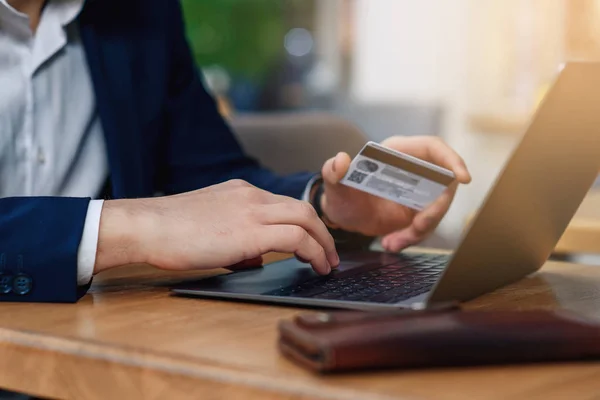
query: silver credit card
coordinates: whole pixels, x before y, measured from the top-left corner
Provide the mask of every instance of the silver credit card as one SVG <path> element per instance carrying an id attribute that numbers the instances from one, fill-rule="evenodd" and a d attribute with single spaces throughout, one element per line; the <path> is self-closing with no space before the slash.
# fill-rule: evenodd
<path id="1" fill-rule="evenodd" d="M 347 173 L 342 180 L 341 183 L 350 187 L 387 199 L 416 210 L 422 210 L 438 198 L 448 186 L 456 179 L 451 171 L 415 157 L 385 147 L 370 140 L 353 160 Z"/>

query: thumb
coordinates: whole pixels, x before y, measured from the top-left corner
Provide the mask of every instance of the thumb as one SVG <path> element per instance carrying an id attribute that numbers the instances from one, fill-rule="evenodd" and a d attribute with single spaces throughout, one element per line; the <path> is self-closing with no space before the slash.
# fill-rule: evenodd
<path id="1" fill-rule="evenodd" d="M 340 152 L 334 157 L 327 160 L 323 166 L 322 171 L 322 176 L 325 182 L 334 185 L 340 182 L 340 180 L 344 177 L 348 170 L 351 162 L 351 158 L 348 154 L 344 152 Z"/>

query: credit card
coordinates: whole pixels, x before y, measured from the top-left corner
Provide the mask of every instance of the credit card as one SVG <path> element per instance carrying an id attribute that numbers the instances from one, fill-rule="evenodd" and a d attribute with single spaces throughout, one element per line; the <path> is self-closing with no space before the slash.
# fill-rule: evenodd
<path id="1" fill-rule="evenodd" d="M 369 141 L 356 156 L 352 161 L 349 170 L 342 180 L 342 184 L 395 202 L 416 210 L 422 210 L 438 198 L 455 179 L 453 172 L 444 168 L 404 153 L 390 149 L 374 142 Z"/>

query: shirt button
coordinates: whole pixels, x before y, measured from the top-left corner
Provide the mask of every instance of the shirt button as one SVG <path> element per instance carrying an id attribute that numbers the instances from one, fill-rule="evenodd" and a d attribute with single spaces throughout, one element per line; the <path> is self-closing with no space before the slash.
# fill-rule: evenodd
<path id="1" fill-rule="evenodd" d="M 12 290 L 12 286 L 13 276 L 9 274 L 4 273 L 0 273 L 0 294 L 9 294 Z"/>
<path id="2" fill-rule="evenodd" d="M 20 273 L 14 277 L 12 290 L 15 294 L 20 295 L 26 295 L 31 291 L 33 282 L 32 278 L 26 274 Z"/>

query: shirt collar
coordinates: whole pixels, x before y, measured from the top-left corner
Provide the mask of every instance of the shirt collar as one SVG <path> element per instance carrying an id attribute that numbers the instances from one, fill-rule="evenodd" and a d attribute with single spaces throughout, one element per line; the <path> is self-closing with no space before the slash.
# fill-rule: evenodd
<path id="1" fill-rule="evenodd" d="M 8 0 L 0 0 L 0 5 L 2 8 L 3 9 L 8 11 L 16 15 L 23 16 L 21 17 L 26 17 L 26 15 L 18 11 L 8 3 Z"/>
<path id="2" fill-rule="evenodd" d="M 19 37 L 26 38 L 30 36 L 30 31 L 28 25 L 28 16 L 18 11 L 8 4 L 7 0 L 0 0 L 0 31 L 7 30 L 11 32 Z"/>
<path id="3" fill-rule="evenodd" d="M 48 0 L 43 13 L 48 12 L 49 7 L 62 26 L 66 26 L 75 20 L 82 10 L 86 0 Z M 15 20 L 28 21 L 27 15 L 17 10 L 8 3 L 8 0 L 0 0 L 0 21 L 10 19 Z M 42 13 L 42 18 L 45 16 Z"/>
<path id="4" fill-rule="evenodd" d="M 59 19 L 62 26 L 66 26 L 75 20 L 78 16 L 82 10 L 85 0 L 49 0 L 49 3 L 53 5 L 57 14 Z"/>

